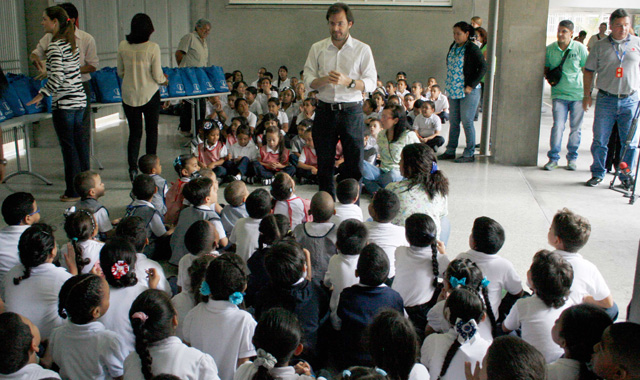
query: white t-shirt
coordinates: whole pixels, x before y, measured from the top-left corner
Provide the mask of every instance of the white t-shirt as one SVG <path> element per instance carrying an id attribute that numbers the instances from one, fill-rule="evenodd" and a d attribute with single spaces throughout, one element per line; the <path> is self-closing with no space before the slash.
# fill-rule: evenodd
<path id="1" fill-rule="evenodd" d="M 246 263 L 259 246 L 258 240 L 259 238 L 259 227 L 261 220 L 249 217 L 239 219 L 233 229 L 229 241 L 230 244 L 236 244 L 236 254 L 240 256 Z"/>
<path id="2" fill-rule="evenodd" d="M 427 314 L 428 325 L 436 332 L 443 333 L 451 329 L 451 325 L 444 315 L 445 304 L 445 300 L 440 300 L 429 311 Z M 478 323 L 478 334 L 485 340 L 491 342 L 493 341 L 492 328 L 489 318 L 485 316 L 485 319 Z"/>
<path id="3" fill-rule="evenodd" d="M 108 330 L 99 322 L 92 322 L 82 325 L 78 325 L 68 321 L 62 326 L 57 328 L 52 332 L 48 349 L 52 350 L 52 359 L 60 368 L 60 375 L 66 379 L 93 379 L 98 380 L 115 378 L 123 375 L 123 363 L 125 359 L 122 344 L 116 333 Z"/>
<path id="4" fill-rule="evenodd" d="M 573 282 L 571 288 L 572 297 L 578 297 L 577 299 L 582 300 L 584 296 L 591 295 L 596 301 L 600 301 L 608 297 L 611 293 L 602 275 L 596 266 L 581 255 L 577 253 L 572 253 L 559 250 L 556 250 L 563 258 L 571 264 L 574 272 Z"/>
<path id="5" fill-rule="evenodd" d="M 540 351 L 544 356 L 547 363 L 552 363 L 561 357 L 564 353 L 563 349 L 552 340 L 551 331 L 555 322 L 566 308 L 571 307 L 573 303 L 570 299 L 562 306 L 556 309 L 547 306 L 536 294 L 531 297 L 519 299 L 512 308 L 502 325 L 511 331 L 521 327 L 522 338 Z"/>
<path id="6" fill-rule="evenodd" d="M 252 340 L 255 328 L 257 323 L 250 314 L 228 301 L 218 301 L 210 300 L 206 303 L 201 303 L 191 310 L 185 319 L 183 327 L 184 341 L 189 343 L 193 347 L 211 355 L 214 359 L 219 369 L 219 375 L 222 380 L 232 380 L 235 372 L 238 359 L 247 358 L 257 355 Z"/>
<path id="7" fill-rule="evenodd" d="M 334 224 L 339 227 L 340 223 L 345 220 L 350 219 L 356 219 L 362 222 L 363 220 L 363 212 L 359 205 L 353 204 L 343 204 L 339 202 L 335 202 L 335 215 L 330 219 Z"/>
<path id="8" fill-rule="evenodd" d="M 152 359 L 151 370 L 152 374 L 156 375 L 163 374 L 170 374 L 178 377 L 184 380 L 219 380 L 218 371 L 216 364 L 211 356 L 196 349 L 189 347 L 180 341 L 178 337 L 173 336 L 148 345 L 149 353 Z M 145 380 L 141 370 L 141 360 L 136 352 L 132 352 L 124 362 L 124 380 Z"/>
<path id="9" fill-rule="evenodd" d="M 250 128 L 255 128 L 257 124 L 257 116 L 250 110 L 248 115 L 246 116 L 247 124 Z M 232 124 L 233 118 L 241 116 L 234 110 L 233 112 L 232 110 L 232 115 L 228 115 L 228 117 L 225 123 L 228 127 Z"/>
<path id="10" fill-rule="evenodd" d="M 405 236 L 405 228 L 391 223 L 381 223 L 374 221 L 369 221 L 364 223 L 369 232 L 369 243 L 375 243 L 381 247 L 384 250 L 388 257 L 390 265 L 389 278 L 393 278 L 395 275 L 395 250 L 400 246 L 409 246 Z"/>
<path id="11" fill-rule="evenodd" d="M 59 374 L 53 371 L 42 368 L 39 364 L 30 363 L 23 367 L 19 370 L 11 374 L 7 375 L 0 374 L 0 380 L 40 380 L 46 378 L 51 378 L 60 379 Z"/>
<path id="12" fill-rule="evenodd" d="M 420 136 L 424 138 L 428 137 L 433 135 L 441 130 L 441 121 L 438 115 L 434 113 L 428 118 L 420 114 L 415 118 L 412 129 Z"/>
<path id="13" fill-rule="evenodd" d="M 412 369 L 409 375 L 409 380 L 430 380 L 430 375 L 427 369 L 424 365 L 420 363 L 416 363 L 412 368 Z"/>
<path id="14" fill-rule="evenodd" d="M 468 259 L 474 262 L 481 270 L 483 274 L 490 282 L 487 289 L 489 298 L 494 315 L 497 318 L 499 314 L 499 309 L 502 299 L 504 290 L 513 295 L 520 293 L 523 289 L 522 282 L 513 265 L 510 261 L 496 254 L 491 255 L 473 250 L 468 251 L 460 254 L 455 259 Z"/>
<path id="15" fill-rule="evenodd" d="M 491 343 L 476 334 L 470 341 L 465 342 L 457 351 L 452 359 L 445 375 L 440 379 L 445 380 L 456 380 L 465 379 L 465 362 L 471 362 L 471 368 L 475 368 L 477 362 L 482 366 L 482 361 Z M 452 329 L 446 333 L 429 335 L 425 340 L 421 349 L 421 363 L 427 367 L 430 374 L 436 378 L 439 376 L 447 352 L 459 334 Z"/>
<path id="16" fill-rule="evenodd" d="M 156 272 L 160 279 L 158 284 L 157 289 L 165 292 L 170 295 L 172 295 L 172 291 L 163 269 L 161 265 L 157 262 L 148 258 L 145 254 L 141 253 L 136 254 L 137 259 L 135 267 L 136 276 L 137 276 L 139 283 L 147 287 L 148 287 L 149 283 L 148 276 L 146 272 L 149 269 L 153 268 Z"/>
<path id="17" fill-rule="evenodd" d="M 437 113 L 441 113 L 439 112 L 444 111 L 448 112 L 449 108 L 449 103 L 447 98 L 444 94 L 440 93 L 439 97 L 434 101 L 435 107 L 435 112 Z M 433 101 L 431 98 L 428 99 Z"/>
<path id="18" fill-rule="evenodd" d="M 294 230 L 296 226 L 302 223 L 307 221 L 305 213 L 305 207 L 302 198 L 298 197 L 294 194 L 292 194 L 287 201 L 276 201 L 273 211 L 273 214 L 280 214 L 285 216 L 289 218 L 291 230 Z"/>
<path id="19" fill-rule="evenodd" d="M 79 242 L 76 244 L 82 247 L 82 255 L 83 259 L 88 259 L 91 261 L 84 266 L 80 272 L 82 274 L 90 273 L 95 265 L 99 260 L 100 251 L 104 245 L 104 243 L 93 239 L 90 239 L 85 241 Z M 63 258 L 67 252 L 67 246 L 66 244 L 61 247 L 61 254 Z M 61 265 L 66 269 L 68 269 L 65 261 L 61 259 Z"/>
<path id="20" fill-rule="evenodd" d="M 102 207 L 93 214 L 97 224 L 100 233 L 105 233 L 113 229 L 113 226 L 110 219 L 109 220 L 109 215 L 108 210 L 104 207 Z"/>
<path id="21" fill-rule="evenodd" d="M 135 350 L 135 339 L 129 318 L 129 311 L 134 300 L 143 292 L 148 288 L 139 282 L 136 285 L 124 288 L 115 288 L 110 285 L 110 305 L 108 311 L 98 321 L 102 323 L 108 330 L 115 332 L 122 342 L 123 351 L 122 356 L 125 357 L 131 352 Z"/>
<path id="22" fill-rule="evenodd" d="M 270 370 L 269 369 L 269 374 L 276 380 L 315 380 L 315 378 L 311 376 L 303 375 L 296 374 L 294 367 L 290 366 L 284 367 L 276 367 Z M 252 362 L 246 362 L 241 365 L 237 370 L 234 376 L 233 380 L 252 380 L 256 373 L 257 373 L 258 369 Z"/>
<path id="23" fill-rule="evenodd" d="M 287 115 L 284 111 L 280 110 L 279 109 L 277 117 L 279 121 L 281 126 L 282 126 L 289 123 L 289 119 Z"/>
<path id="24" fill-rule="evenodd" d="M 237 143 L 228 146 L 228 150 L 231 157 L 233 159 L 241 157 L 248 157 L 250 161 L 254 161 L 258 159 L 259 155 L 259 151 L 257 147 L 251 139 L 248 144 L 244 147 Z"/>
<path id="25" fill-rule="evenodd" d="M 395 263 L 396 275 L 391 288 L 395 290 L 403 297 L 405 307 L 421 305 L 429 301 L 433 296 L 435 289 L 433 282 L 434 276 L 432 262 L 433 253 L 431 247 L 406 247 L 402 246 L 397 248 L 395 252 Z M 447 256 L 437 253 L 436 259 L 438 263 L 438 271 L 442 277 L 450 261 Z"/>
<path id="26" fill-rule="evenodd" d="M 181 289 L 182 292 L 190 292 L 191 290 L 190 277 L 188 273 L 188 270 L 197 256 L 190 253 L 188 253 L 180 259 L 178 266 L 178 271 L 177 284 Z"/>
<path id="27" fill-rule="evenodd" d="M 580 372 L 580 362 L 576 360 L 570 359 L 561 358 L 551 364 L 547 364 L 547 380 L 578 380 Z"/>
<path id="28" fill-rule="evenodd" d="M 6 273 L 14 267 L 21 263 L 18 252 L 18 247 L 19 239 L 23 232 L 31 226 L 29 225 L 15 225 L 11 226 L 6 226 L 0 230 L 0 294 L 2 294 L 3 284 L 3 279 Z"/>
<path id="29" fill-rule="evenodd" d="M 2 297 L 5 303 L 5 311 L 17 313 L 29 319 L 39 330 L 43 340 L 48 338 L 54 328 L 62 325 L 63 320 L 58 313 L 58 299 L 60 290 L 63 285 L 72 275 L 63 268 L 57 267 L 51 263 L 45 263 L 31 269 L 29 278 L 22 280 L 19 285 L 14 285 L 13 279 L 24 275 L 24 268 L 22 264 L 17 265 L 7 273 L 4 279 L 4 293 Z"/>
<path id="30" fill-rule="evenodd" d="M 331 322 L 335 330 L 340 330 L 341 326 L 341 321 L 337 314 L 339 299 L 341 291 L 360 282 L 355 275 L 359 255 L 347 255 L 340 253 L 330 258 L 327 271 L 324 278 L 324 284 L 328 287 L 333 287 L 329 305 L 331 314 Z"/>
<path id="31" fill-rule="evenodd" d="M 254 102 L 248 106 L 250 111 L 251 112 L 257 115 L 262 115 L 263 113 L 262 107 L 259 101 L 258 101 L 254 99 Z"/>
<path id="32" fill-rule="evenodd" d="M 182 328 L 182 324 L 185 319 L 187 314 L 195 307 L 195 301 L 191 292 L 182 290 L 182 292 L 173 297 L 171 301 L 176 310 L 178 317 L 179 322 L 175 332 L 176 336 L 183 336 Z"/>

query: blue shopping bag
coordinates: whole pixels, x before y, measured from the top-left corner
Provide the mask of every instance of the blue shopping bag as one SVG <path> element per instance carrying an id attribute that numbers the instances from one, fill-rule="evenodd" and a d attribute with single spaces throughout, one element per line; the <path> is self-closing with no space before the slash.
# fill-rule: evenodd
<path id="1" fill-rule="evenodd" d="M 187 97 L 188 96 L 202 95 L 203 92 L 193 67 L 179 68 L 182 77 Z"/>
<path id="2" fill-rule="evenodd" d="M 3 97 L 10 107 L 13 112 L 14 117 L 22 116 L 22 115 L 26 114 L 26 111 L 21 100 L 20 99 L 11 84 L 9 84 L 5 91 Z"/>
<path id="3" fill-rule="evenodd" d="M 184 87 L 182 76 L 179 70 L 175 68 L 168 68 L 165 73 L 168 75 L 168 80 L 169 82 L 168 87 L 169 97 L 181 97 L 186 96 L 185 85 Z"/>
<path id="4" fill-rule="evenodd" d="M 89 80 L 90 94 L 90 102 L 92 103 L 96 103 L 98 102 L 96 85 L 95 82 L 94 78 L 93 77 Z"/>
<path id="5" fill-rule="evenodd" d="M 104 68 L 91 74 L 95 80 L 98 95 L 97 98 L 101 103 L 115 103 L 122 102 L 122 98 L 120 88 L 116 71 L 112 68 Z"/>
<path id="6" fill-rule="evenodd" d="M 204 94 L 209 94 L 214 93 L 216 92 L 213 83 L 202 67 L 196 67 L 198 68 L 194 68 L 195 73 L 202 89 Z"/>
<path id="7" fill-rule="evenodd" d="M 0 111 L 2 114 L 2 121 L 13 118 L 14 114 L 9 104 L 4 98 L 5 97 L 0 97 Z"/>
<path id="8" fill-rule="evenodd" d="M 218 93 L 229 92 L 229 88 L 228 88 L 224 74 L 223 68 L 219 66 L 212 66 L 205 68 L 205 71 L 211 80 L 217 94 Z"/>
<path id="9" fill-rule="evenodd" d="M 7 77 L 9 82 L 15 91 L 15 92 L 22 103 L 25 110 L 26 114 L 33 114 L 43 112 L 45 112 L 45 104 L 42 102 L 27 106 L 26 104 L 32 100 L 37 95 L 40 88 L 39 84 L 36 89 L 31 85 L 34 80 L 24 75 L 12 75 Z"/>

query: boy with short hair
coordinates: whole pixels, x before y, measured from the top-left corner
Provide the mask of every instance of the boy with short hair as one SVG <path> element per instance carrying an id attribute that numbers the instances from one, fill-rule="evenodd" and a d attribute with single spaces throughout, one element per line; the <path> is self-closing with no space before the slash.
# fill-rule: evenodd
<path id="1" fill-rule="evenodd" d="M 336 196 L 339 202 L 335 204 L 335 214 L 332 218 L 332 222 L 339 226 L 342 221 L 349 219 L 355 219 L 363 222 L 363 215 L 362 210 L 356 202 L 358 202 L 360 193 L 360 186 L 359 182 L 352 178 L 348 178 L 339 182 L 336 189 Z"/>
<path id="2" fill-rule="evenodd" d="M 246 209 L 248 216 L 244 218 L 238 219 L 233 229 L 229 240 L 231 245 L 235 245 L 235 251 L 246 263 L 253 254 L 259 245 L 258 241 L 259 237 L 259 227 L 261 220 L 271 212 L 272 206 L 272 196 L 264 189 L 260 188 L 253 191 L 246 199 Z"/>
<path id="3" fill-rule="evenodd" d="M 305 143 L 299 156 L 297 162 L 296 174 L 300 185 L 317 183 L 317 175 L 318 167 L 317 156 L 312 136 L 312 128 L 308 127 L 303 134 Z"/>
<path id="4" fill-rule="evenodd" d="M 248 105 L 249 103 L 249 111 L 255 114 L 256 115 L 261 115 L 264 113 L 259 101 L 258 103 L 256 100 L 256 97 L 258 93 L 257 88 L 253 86 L 249 86 L 245 91 L 245 100 L 246 98 Z"/>
<path id="5" fill-rule="evenodd" d="M 389 266 L 389 278 L 395 277 L 395 250 L 400 246 L 409 246 L 405 234 L 405 228 L 401 226 L 397 226 L 391 223 L 400 210 L 400 200 L 396 194 L 386 189 L 380 189 L 374 196 L 368 208 L 370 215 L 373 221 L 364 222 L 369 232 L 369 243 L 375 243 L 382 248 L 387 255 Z"/>
<path id="6" fill-rule="evenodd" d="M 594 373 L 605 380 L 625 380 L 640 379 L 640 336 L 640 325 L 632 322 L 624 322 L 620 323 L 616 323 L 608 327 L 603 333 L 601 342 L 595 345 L 591 361 Z"/>
<path id="7" fill-rule="evenodd" d="M 225 232 L 229 236 L 231 236 L 233 228 L 239 219 L 248 217 L 249 215 L 247 211 L 245 203 L 249 194 L 245 183 L 239 180 L 235 180 L 227 185 L 224 191 L 224 197 L 227 204 L 223 209 L 220 215 Z"/>
<path id="8" fill-rule="evenodd" d="M 408 87 L 407 83 L 405 79 L 398 79 L 397 81 L 397 85 L 396 94 L 402 98 L 403 98 L 408 94 L 411 92 L 406 88 Z"/>
<path id="9" fill-rule="evenodd" d="M 152 199 L 151 202 L 161 215 L 165 214 L 167 210 L 165 198 L 168 191 L 167 181 L 161 176 L 162 172 L 162 168 L 159 157 L 154 154 L 146 154 L 138 159 L 138 166 L 141 173 L 149 175 L 155 182 L 157 190 Z"/>
<path id="10" fill-rule="evenodd" d="M 436 84 L 431 86 L 430 95 L 430 101 L 434 102 L 435 108 L 435 113 L 440 119 L 442 123 L 443 123 L 449 120 L 449 105 L 448 98 L 443 94 L 442 94 L 440 86 Z"/>
<path id="11" fill-rule="evenodd" d="M 615 320 L 618 313 L 618 308 L 613 299 L 609 288 L 597 267 L 577 252 L 586 245 L 590 236 L 591 226 L 587 219 L 565 208 L 556 213 L 551 224 L 548 235 L 548 241 L 564 259 L 570 263 L 574 272 L 574 278 L 571 288 L 572 296 L 578 302 L 589 303 L 603 308 Z"/>
<path id="12" fill-rule="evenodd" d="M 105 184 L 103 183 L 99 174 L 91 171 L 78 173 L 74 179 L 74 186 L 76 191 L 82 199 L 75 204 L 75 210 L 84 209 L 88 210 L 93 213 L 95 219 L 98 227 L 100 240 L 104 241 L 107 237 L 109 232 L 112 231 L 114 225 L 118 224 L 119 218 L 111 222 L 108 210 L 97 200 L 105 194 Z"/>
<path id="13" fill-rule="evenodd" d="M 412 83 L 411 90 L 411 94 L 413 94 L 416 101 L 418 100 L 422 100 L 424 101 L 428 100 L 427 98 L 422 95 L 423 90 L 423 86 L 421 82 L 417 81 Z"/>
<path id="14" fill-rule="evenodd" d="M 5 274 L 15 266 L 21 263 L 18 251 L 18 246 L 19 240 L 23 232 L 33 224 L 39 222 L 40 218 L 40 211 L 36 201 L 32 194 L 25 192 L 16 192 L 6 197 L 2 204 L 2 215 L 7 226 L 0 230 L 0 294 L 3 293 L 2 285 Z"/>
<path id="15" fill-rule="evenodd" d="M 397 86 L 395 82 L 391 81 L 387 81 L 385 85 L 385 89 L 387 93 L 388 98 L 389 97 L 393 95 L 396 95 Z"/>
<path id="16" fill-rule="evenodd" d="M 426 144 L 436 152 L 438 148 L 444 144 L 444 138 L 440 136 L 441 126 L 441 120 L 435 113 L 435 105 L 433 101 L 427 100 L 421 104 L 420 113 L 414 120 L 413 127 L 420 142 Z"/>

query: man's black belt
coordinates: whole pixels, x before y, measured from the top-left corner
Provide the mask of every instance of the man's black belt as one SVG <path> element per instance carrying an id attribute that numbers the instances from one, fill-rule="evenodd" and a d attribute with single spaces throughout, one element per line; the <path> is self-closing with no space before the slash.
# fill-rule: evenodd
<path id="1" fill-rule="evenodd" d="M 363 101 L 353 102 L 331 103 L 327 103 L 322 101 L 318 101 L 318 107 L 324 109 L 329 109 L 333 111 L 340 111 L 351 108 L 356 107 L 361 107 L 363 103 L 361 102 Z"/>
<path id="2" fill-rule="evenodd" d="M 606 96 L 615 97 L 621 99 L 629 97 L 635 94 L 636 91 L 633 91 L 629 94 L 613 94 L 600 89 L 599 92 Z"/>

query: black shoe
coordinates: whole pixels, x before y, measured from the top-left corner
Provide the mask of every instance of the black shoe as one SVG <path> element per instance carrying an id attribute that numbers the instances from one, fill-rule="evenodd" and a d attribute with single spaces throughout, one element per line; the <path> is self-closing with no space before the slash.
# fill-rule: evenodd
<path id="1" fill-rule="evenodd" d="M 129 169 L 129 178 L 132 183 L 138 174 L 138 170 L 136 169 Z"/>
<path id="2" fill-rule="evenodd" d="M 455 154 L 451 153 L 445 153 L 437 157 L 439 161 L 440 160 L 450 160 L 455 159 Z"/>
<path id="3" fill-rule="evenodd" d="M 591 187 L 595 187 L 599 185 L 603 180 L 602 178 L 597 177 L 593 177 L 585 183 L 586 186 Z"/>
<path id="4" fill-rule="evenodd" d="M 475 157 L 473 156 L 468 157 L 462 156 L 457 158 L 453 161 L 456 163 L 466 163 L 473 162 L 475 161 Z"/>

